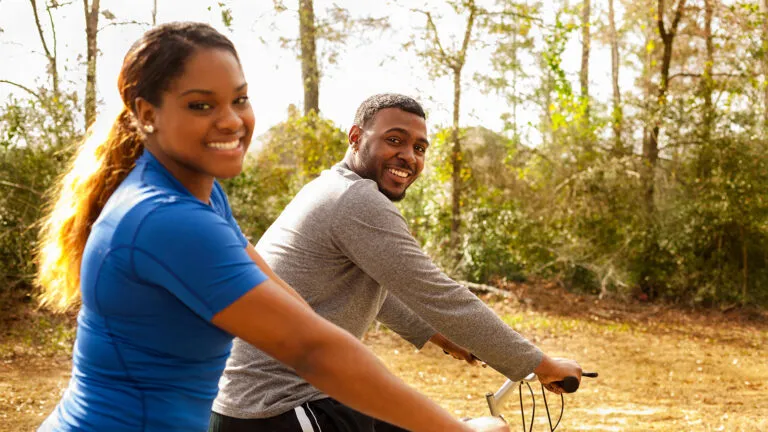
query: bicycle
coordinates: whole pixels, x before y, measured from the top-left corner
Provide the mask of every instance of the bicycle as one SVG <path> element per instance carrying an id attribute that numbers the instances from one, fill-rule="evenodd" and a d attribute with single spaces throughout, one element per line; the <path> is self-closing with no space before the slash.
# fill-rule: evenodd
<path id="1" fill-rule="evenodd" d="M 526 432 L 525 411 L 523 405 L 523 383 L 527 386 L 529 390 L 533 404 L 530 427 L 527 431 L 531 432 L 533 428 L 536 405 L 535 398 L 530 382 L 537 381 L 536 375 L 532 373 L 519 382 L 514 382 L 508 379 L 495 393 L 488 392 L 485 397 L 490 411 L 491 416 L 500 418 L 506 422 L 506 419 L 500 414 L 500 409 L 509 397 L 514 386 L 518 385 L 523 432 Z M 546 392 L 542 383 L 541 389 L 550 428 L 550 432 L 554 432 L 559 425 L 564 412 L 564 399 L 563 394 L 560 395 L 561 399 L 561 407 L 560 414 L 557 421 L 553 426 L 546 395 Z M 567 393 L 574 393 L 579 387 L 579 380 L 575 377 L 567 377 L 563 380 L 556 383 Z M 584 372 L 581 377 L 587 377 L 594 378 L 598 377 L 598 373 L 594 372 Z"/>

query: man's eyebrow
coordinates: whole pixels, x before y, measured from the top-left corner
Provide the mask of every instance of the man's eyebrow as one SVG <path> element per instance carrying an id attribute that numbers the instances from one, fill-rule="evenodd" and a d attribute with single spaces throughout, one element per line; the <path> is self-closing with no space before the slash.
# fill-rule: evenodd
<path id="1" fill-rule="evenodd" d="M 214 91 L 206 89 L 190 89 L 185 91 L 179 96 L 183 96 L 194 93 L 198 93 L 206 95 L 211 95 L 215 93 Z M 241 91 L 245 88 L 246 88 L 248 84 L 246 82 L 235 88 L 235 91 Z"/>

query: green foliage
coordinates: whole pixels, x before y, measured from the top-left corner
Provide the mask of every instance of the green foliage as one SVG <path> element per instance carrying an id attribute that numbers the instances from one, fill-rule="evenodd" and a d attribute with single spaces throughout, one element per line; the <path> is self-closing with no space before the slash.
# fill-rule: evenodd
<path id="1" fill-rule="evenodd" d="M 590 293 L 632 295 L 702 304 L 768 304 L 768 124 L 765 70 L 768 36 L 763 29 L 764 18 L 753 1 L 726 5 L 713 0 L 715 17 L 707 40 L 704 8 L 684 8 L 672 51 L 671 72 L 663 97 L 659 97 L 664 42 L 659 38 L 653 2 L 625 2 L 619 39 L 622 70 L 631 69 L 639 76 L 633 89 L 623 87 L 619 107 L 574 95 L 574 77 L 564 65 L 576 39 L 578 5 L 544 17 L 544 2 L 519 3 L 502 0 L 482 5 L 452 0 L 447 3 L 456 15 L 467 18 L 473 10 L 473 26 L 454 29 L 468 38 L 466 48 L 439 37 L 435 20 L 440 17 L 424 10 L 425 28 L 405 46 L 418 53 L 431 77 L 438 78 L 462 70 L 468 50 L 480 56 L 490 54 L 487 70 L 480 70 L 473 79 L 508 101 L 505 135 L 480 127 L 461 128 L 460 257 L 448 246 L 451 235 L 451 129 L 441 129 L 432 137 L 425 171 L 399 205 L 412 230 L 427 252 L 450 274 L 477 282 L 534 277 L 554 278 L 571 289 Z M 24 90 L 34 97 L 26 100 L 10 99 L 0 109 L 0 279 L 4 287 L 23 284 L 34 271 L 31 258 L 43 194 L 63 166 L 69 144 L 80 136 L 72 116 L 78 111 L 75 95 L 54 96 L 45 90 Z M 345 134 L 329 121 L 313 113 L 303 118 L 292 106 L 286 120 L 261 137 L 262 149 L 249 155 L 242 175 L 224 182 L 242 231 L 256 241 L 303 185 L 343 158 L 348 143 Z M 334 5 L 315 18 L 316 37 L 323 42 L 324 64 L 332 63 L 351 35 L 389 27 L 385 19 L 354 17 L 349 11 Z M 223 23 L 231 29 L 233 16 L 225 3 L 218 3 Z M 659 130 L 657 155 L 645 147 L 655 130 Z M 669 7 L 663 18 L 669 23 L 676 9 Z M 593 39 L 598 44 L 607 43 L 597 30 Z M 275 1 L 276 11 L 287 10 L 282 1 Z M 285 44 L 295 45 L 296 40 L 277 37 Z M 539 122 L 531 121 L 531 112 L 540 113 Z M 464 74 L 463 86 L 473 85 Z M 611 128 L 620 119 L 621 130 Z"/>
<path id="2" fill-rule="evenodd" d="M 670 210 L 669 226 L 663 237 L 669 240 L 664 244 L 679 270 L 670 274 L 668 295 L 677 298 L 692 298 L 701 302 L 729 301 L 766 303 L 768 292 L 765 287 L 768 282 L 768 173 L 765 158 L 768 144 L 741 134 L 729 134 L 714 139 L 696 150 L 681 168 L 681 173 L 689 181 L 681 185 L 676 207 Z"/>
<path id="3" fill-rule="evenodd" d="M 236 219 L 240 222 L 243 232 L 256 241 L 275 219 L 302 186 L 336 163 L 342 160 L 347 147 L 347 138 L 345 133 L 328 120 L 322 118 L 313 112 L 306 116 L 301 116 L 297 109 L 292 106 L 289 111 L 287 120 L 271 128 L 262 139 L 263 146 L 259 152 L 248 157 L 242 174 L 233 179 L 224 181 Z"/>
<path id="4" fill-rule="evenodd" d="M 0 289 L 23 285 L 30 280 L 35 271 L 32 255 L 37 238 L 38 222 L 45 202 L 45 193 L 60 173 L 69 157 L 70 145 L 80 137 L 76 125 L 76 98 L 70 94 L 58 98 L 40 88 L 37 98 L 22 100 L 11 98 L 0 110 Z"/>

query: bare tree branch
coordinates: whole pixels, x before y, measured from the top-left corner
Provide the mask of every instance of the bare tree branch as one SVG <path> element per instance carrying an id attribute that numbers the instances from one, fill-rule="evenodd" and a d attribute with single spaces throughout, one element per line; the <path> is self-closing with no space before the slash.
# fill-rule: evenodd
<path id="1" fill-rule="evenodd" d="M 463 66 L 465 62 L 466 58 L 466 54 L 471 36 L 471 35 L 476 14 L 478 10 L 474 7 L 474 3 L 470 9 L 470 16 L 469 16 L 461 49 L 459 53 L 458 63 Z"/>
<path id="2" fill-rule="evenodd" d="M 54 23 L 50 6 L 46 6 L 46 10 L 50 21 L 51 29 L 53 36 L 53 52 L 51 52 L 45 37 L 38 13 L 36 0 L 29 0 L 32 7 L 36 26 L 44 51 L 46 57 L 49 63 L 50 70 L 48 71 L 51 76 L 52 84 L 54 93 L 58 98 L 59 94 L 59 80 L 57 66 L 57 40 Z"/>
<path id="3" fill-rule="evenodd" d="M 111 27 L 123 26 L 128 25 L 135 25 L 144 26 L 155 25 L 148 22 L 139 21 L 133 20 L 129 21 L 127 21 L 111 22 L 101 27 L 96 32 L 100 32 L 105 29 Z"/>
<path id="4" fill-rule="evenodd" d="M 452 63 L 452 59 L 446 53 L 442 46 L 441 41 L 439 37 L 438 31 L 433 19 L 431 12 L 417 9 L 411 9 L 412 12 L 420 13 L 425 15 L 427 19 L 427 29 L 431 36 L 435 45 L 438 49 L 442 63 Z"/>
<path id="5" fill-rule="evenodd" d="M 42 193 L 40 192 L 30 188 L 23 185 L 18 184 L 2 180 L 0 180 L 0 186 L 4 186 L 13 188 L 26 191 L 34 194 L 41 197 Z"/>
<path id="6" fill-rule="evenodd" d="M 47 42 L 43 33 L 36 4 L 36 0 L 29 0 L 32 6 L 36 27 L 44 49 L 46 57 L 49 59 L 52 57 L 51 53 L 48 47 Z"/>
<path id="7" fill-rule="evenodd" d="M 3 83 L 11 85 L 19 88 L 25 91 L 33 96 L 37 99 L 42 101 L 42 99 L 40 95 L 34 91 L 27 87 L 21 84 L 12 81 L 1 79 L 0 78 L 0 83 Z"/>
<path id="8" fill-rule="evenodd" d="M 681 72 L 673 74 L 668 78 L 668 82 L 671 82 L 673 78 L 681 77 L 685 77 L 700 78 L 704 75 L 700 73 Z M 738 74 L 726 73 L 713 73 L 710 75 L 714 77 L 719 76 L 733 78 L 737 78 L 741 77 L 742 78 L 750 76 L 742 73 Z M 751 75 L 753 76 L 760 75 L 756 73 Z"/>

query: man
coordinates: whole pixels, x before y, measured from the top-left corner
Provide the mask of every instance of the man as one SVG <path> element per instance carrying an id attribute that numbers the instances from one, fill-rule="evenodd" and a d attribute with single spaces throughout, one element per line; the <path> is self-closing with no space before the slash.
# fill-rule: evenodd
<path id="1" fill-rule="evenodd" d="M 392 202 L 404 198 L 407 189 L 423 170 L 428 143 L 424 110 L 410 97 L 392 94 L 370 96 L 359 108 L 348 136 L 350 146 L 343 161 L 306 185 L 296 196 L 257 244 L 256 248 L 273 270 L 299 293 L 322 316 L 360 338 L 374 320 L 379 320 L 420 349 L 430 339 L 459 357 L 469 358 L 468 353 L 450 342 L 464 347 L 492 367 L 515 381 L 534 371 L 550 390 L 560 392 L 560 388 L 550 383 L 568 376 L 581 377 L 581 369 L 575 362 L 551 359 L 505 324 L 481 301 L 464 287 L 443 274 L 422 251 L 410 232 L 404 219 Z M 222 379 L 211 422 L 211 431 L 392 431 L 400 429 L 363 415 L 327 397 L 302 380 L 292 371 L 241 340 L 236 339 Z"/>

